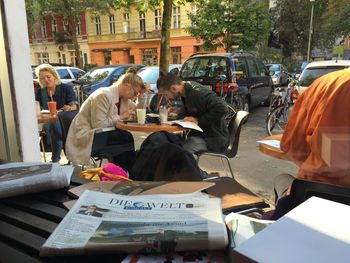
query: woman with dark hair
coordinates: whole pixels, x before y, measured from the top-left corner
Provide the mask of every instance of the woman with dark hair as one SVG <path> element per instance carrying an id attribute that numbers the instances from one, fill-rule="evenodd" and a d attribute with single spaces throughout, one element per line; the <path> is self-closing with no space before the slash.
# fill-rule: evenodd
<path id="1" fill-rule="evenodd" d="M 80 111 L 72 122 L 68 134 L 66 144 L 66 149 L 67 157 L 72 163 L 85 165 L 89 164 L 91 155 L 102 154 L 112 157 L 109 160 L 125 169 L 130 170 L 133 164 L 135 157 L 134 142 L 132 134 L 126 131 L 118 129 L 111 131 L 94 134 L 97 129 L 116 126 L 116 122 L 120 120 L 126 120 L 130 118 L 134 115 L 136 106 L 132 99 L 136 98 L 142 93 L 146 91 L 143 81 L 136 73 L 136 68 L 129 68 L 128 71 L 109 87 L 100 88 L 91 94 L 81 107 Z"/>

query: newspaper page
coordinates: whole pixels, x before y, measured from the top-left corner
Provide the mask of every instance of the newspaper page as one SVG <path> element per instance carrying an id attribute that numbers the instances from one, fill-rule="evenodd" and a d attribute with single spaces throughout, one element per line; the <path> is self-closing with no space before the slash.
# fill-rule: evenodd
<path id="1" fill-rule="evenodd" d="M 220 198 L 210 198 L 202 193 L 167 195 L 145 195 L 129 196 L 98 192 L 86 190 L 67 214 L 39 251 L 41 256 L 110 253 L 167 253 L 175 251 L 218 250 L 225 248 L 228 243 L 227 231 L 221 214 Z"/>
<path id="2" fill-rule="evenodd" d="M 68 166 L 61 166 L 57 163 L 25 162 L 16 162 L 0 165 L 0 198 L 13 196 L 30 193 L 62 188 L 67 186 L 70 184 L 70 180 L 73 173 L 74 167 L 70 165 Z"/>

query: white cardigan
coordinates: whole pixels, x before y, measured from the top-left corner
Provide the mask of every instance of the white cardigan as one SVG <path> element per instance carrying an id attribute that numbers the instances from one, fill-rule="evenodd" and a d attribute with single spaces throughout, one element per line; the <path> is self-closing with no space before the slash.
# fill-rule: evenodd
<path id="1" fill-rule="evenodd" d="M 110 127 L 115 125 L 119 118 L 118 114 L 118 109 L 116 105 L 119 101 L 119 96 L 118 87 L 111 86 L 104 88 L 100 88 L 91 94 L 83 104 L 81 107 L 79 112 L 73 120 L 68 133 L 65 146 L 67 158 L 74 164 L 88 165 L 90 160 L 92 146 L 94 135 L 96 129 Z M 135 104 L 130 100 L 125 103 L 122 99 L 120 102 L 120 112 L 122 113 L 131 108 L 135 109 Z"/>

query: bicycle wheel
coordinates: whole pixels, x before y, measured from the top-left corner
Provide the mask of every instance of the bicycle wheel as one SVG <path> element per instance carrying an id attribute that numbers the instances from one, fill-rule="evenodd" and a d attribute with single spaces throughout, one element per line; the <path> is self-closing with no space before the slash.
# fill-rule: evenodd
<path id="1" fill-rule="evenodd" d="M 267 132 L 269 135 L 282 134 L 284 131 L 291 110 L 293 106 L 294 105 L 290 104 L 286 107 L 283 105 L 277 107 L 271 111 L 267 117 L 266 122 L 266 128 Z"/>
<path id="2" fill-rule="evenodd" d="M 242 110 L 249 112 L 249 102 L 244 96 L 240 95 L 236 95 L 231 99 L 232 98 L 228 98 L 227 103 L 231 103 L 229 104 L 234 108 L 236 112 Z"/>
<path id="3" fill-rule="evenodd" d="M 225 117 L 225 119 L 228 126 L 229 124 L 232 118 L 233 119 L 236 115 L 237 111 L 235 110 L 233 106 L 227 103 L 228 112 L 227 113 Z"/>

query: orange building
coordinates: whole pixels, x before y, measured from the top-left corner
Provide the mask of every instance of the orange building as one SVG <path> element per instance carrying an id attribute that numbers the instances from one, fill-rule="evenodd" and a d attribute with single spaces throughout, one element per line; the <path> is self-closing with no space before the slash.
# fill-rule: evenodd
<path id="1" fill-rule="evenodd" d="M 158 65 L 160 54 L 160 33 L 162 13 L 161 8 L 143 13 L 138 12 L 135 8 L 131 8 L 130 12 L 126 12 L 122 10 L 114 10 L 110 15 L 93 17 L 87 14 L 88 42 L 89 47 L 91 64 L 103 65 L 110 64 L 116 64 L 133 63 L 149 65 Z M 170 63 L 177 64 L 183 63 L 184 60 L 192 54 L 198 51 L 202 43 L 199 39 L 192 37 L 186 32 L 185 28 L 189 25 L 190 21 L 187 16 L 187 12 L 193 11 L 194 6 L 190 4 L 178 6 L 173 6 L 170 47 Z"/>

